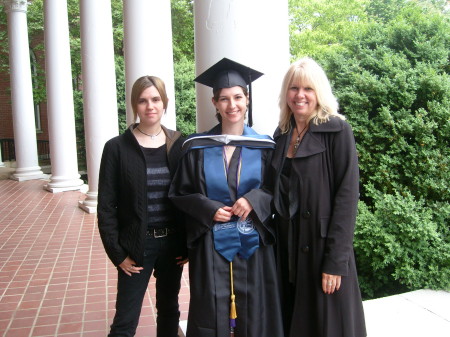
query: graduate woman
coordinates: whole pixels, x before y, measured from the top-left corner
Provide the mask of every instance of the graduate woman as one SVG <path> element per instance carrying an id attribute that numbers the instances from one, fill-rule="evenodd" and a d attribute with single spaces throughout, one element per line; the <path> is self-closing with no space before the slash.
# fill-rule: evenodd
<path id="1" fill-rule="evenodd" d="M 225 58 L 218 62 L 194 80 L 213 88 L 212 104 L 215 108 L 219 124 L 204 134 L 193 135 L 183 145 L 184 155 L 172 184 L 169 195 L 175 205 L 187 214 L 186 229 L 189 262 L 190 302 L 187 331 L 187 337 L 279 337 L 283 335 L 273 247 L 275 233 L 268 223 L 271 218 L 270 206 L 272 199 L 271 194 L 261 188 L 274 144 L 270 137 L 260 135 L 243 123 L 248 110 L 251 125 L 251 98 L 246 86 L 263 74 Z"/>
<path id="2" fill-rule="evenodd" d="M 102 241 L 109 257 L 118 270 L 116 310 L 109 337 L 121 336 L 134 336 L 137 328 L 143 300 L 152 272 L 156 280 L 157 337 L 178 337 L 179 314 L 178 295 L 180 288 L 180 281 L 186 253 L 184 230 L 182 219 L 168 198 L 168 192 L 172 177 L 176 170 L 180 157 L 182 140 L 179 132 L 167 129 L 161 123 L 161 119 L 167 107 L 168 99 L 163 81 L 156 76 L 143 76 L 134 83 L 131 94 L 131 102 L 135 119 L 139 118 L 140 122 L 132 125 L 121 135 L 113 138 L 106 143 L 103 152 L 99 176 L 98 211 L 98 225 Z"/>

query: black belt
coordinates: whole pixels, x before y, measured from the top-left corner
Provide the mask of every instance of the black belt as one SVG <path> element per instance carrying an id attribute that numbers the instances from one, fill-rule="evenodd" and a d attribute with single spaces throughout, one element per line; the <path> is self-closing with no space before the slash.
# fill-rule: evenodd
<path id="1" fill-rule="evenodd" d="M 147 236 L 153 238 L 158 238 L 165 237 L 169 235 L 174 234 L 176 231 L 177 230 L 173 227 L 169 227 L 167 228 L 158 228 L 148 229 L 146 233 Z"/>

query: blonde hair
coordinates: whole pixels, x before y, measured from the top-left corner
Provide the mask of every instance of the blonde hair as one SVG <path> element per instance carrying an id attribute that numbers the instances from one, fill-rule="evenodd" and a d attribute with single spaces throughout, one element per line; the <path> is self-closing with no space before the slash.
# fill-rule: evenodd
<path id="1" fill-rule="evenodd" d="M 338 103 L 336 97 L 333 95 L 330 83 L 324 71 L 320 65 L 312 59 L 308 57 L 304 57 L 293 63 L 289 68 L 284 77 L 279 97 L 280 118 L 279 125 L 282 133 L 290 132 L 292 112 L 288 106 L 286 96 L 289 89 L 293 84 L 301 84 L 306 85 L 314 90 L 317 98 L 317 109 L 308 120 L 309 123 L 312 120 L 315 125 L 328 121 L 330 116 L 336 116 L 342 119 L 346 118 L 338 112 Z"/>
<path id="2" fill-rule="evenodd" d="M 148 88 L 154 86 L 160 94 L 164 109 L 166 110 L 168 105 L 168 98 L 164 83 L 159 77 L 153 76 L 143 76 L 138 78 L 133 85 L 131 93 L 131 103 L 133 111 L 134 119 L 136 122 L 137 118 L 137 107 L 139 99 L 143 91 Z"/>

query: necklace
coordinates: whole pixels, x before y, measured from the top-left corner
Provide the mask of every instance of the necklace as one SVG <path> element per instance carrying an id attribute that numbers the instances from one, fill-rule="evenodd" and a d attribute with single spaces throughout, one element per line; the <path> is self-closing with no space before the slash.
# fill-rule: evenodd
<path id="1" fill-rule="evenodd" d="M 301 136 L 308 126 L 307 124 L 304 128 L 303 128 L 301 132 L 298 132 L 298 129 L 296 124 L 297 137 L 295 142 L 294 143 L 294 152 L 296 152 L 300 144 L 300 138 Z"/>
<path id="2" fill-rule="evenodd" d="M 137 130 L 143 134 L 150 137 L 151 139 L 152 140 L 153 140 L 161 133 L 162 129 L 162 127 L 159 131 L 159 132 L 153 135 L 152 134 L 148 134 L 144 132 L 138 127 L 136 127 Z"/>

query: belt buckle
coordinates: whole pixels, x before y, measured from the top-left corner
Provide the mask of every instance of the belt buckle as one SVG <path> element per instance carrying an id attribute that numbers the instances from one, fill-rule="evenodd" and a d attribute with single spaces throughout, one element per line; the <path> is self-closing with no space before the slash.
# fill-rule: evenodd
<path id="1" fill-rule="evenodd" d="M 160 229 L 154 229 L 154 238 L 158 238 L 165 237 L 168 235 L 168 231 L 167 228 L 164 228 Z M 156 234 L 159 232 L 164 233 L 162 234 Z"/>

